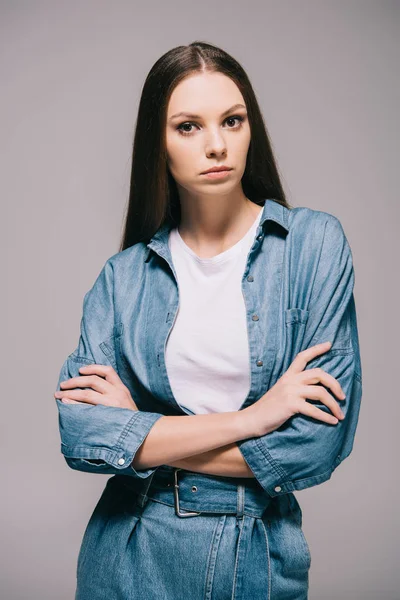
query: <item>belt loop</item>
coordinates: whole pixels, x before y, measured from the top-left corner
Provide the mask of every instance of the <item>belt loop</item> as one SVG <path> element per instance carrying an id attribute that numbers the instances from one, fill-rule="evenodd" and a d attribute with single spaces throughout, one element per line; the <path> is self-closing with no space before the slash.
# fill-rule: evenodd
<path id="1" fill-rule="evenodd" d="M 243 518 L 244 510 L 245 491 L 245 487 L 242 483 L 237 486 L 237 512 L 236 514 L 237 518 L 241 519 Z"/>
<path id="2" fill-rule="evenodd" d="M 149 498 L 148 499 L 147 493 L 150 487 L 152 480 L 156 473 L 156 469 L 145 481 L 145 483 L 142 489 L 138 494 L 137 503 L 140 507 L 144 507 L 146 504 Z"/>

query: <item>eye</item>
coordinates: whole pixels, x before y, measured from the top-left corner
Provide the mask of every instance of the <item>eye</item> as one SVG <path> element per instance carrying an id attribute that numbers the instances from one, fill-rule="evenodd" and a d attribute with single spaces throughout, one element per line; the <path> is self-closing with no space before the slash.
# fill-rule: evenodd
<path id="1" fill-rule="evenodd" d="M 176 128 L 181 135 L 185 136 L 192 135 L 192 130 L 189 131 L 181 129 L 184 127 L 190 127 L 197 126 L 194 122 L 190 122 L 189 121 L 182 123 Z M 225 118 L 225 122 L 231 122 L 237 120 L 239 125 L 235 126 L 229 126 L 228 129 L 231 129 L 236 130 L 240 129 L 245 118 L 239 115 L 234 115 L 236 116 L 231 116 L 226 119 Z"/>
<path id="2" fill-rule="evenodd" d="M 194 124 L 191 122 L 187 122 L 180 124 L 177 128 L 178 132 L 183 135 L 190 135 L 191 133 L 191 131 L 185 131 L 181 128 L 186 127 L 192 127 Z"/>
<path id="3" fill-rule="evenodd" d="M 239 122 L 238 126 L 234 128 L 240 129 L 242 123 L 244 120 L 244 118 L 238 115 L 236 116 L 229 117 L 228 116 L 227 121 L 234 121 L 237 119 Z M 232 129 L 235 127 L 228 127 Z"/>

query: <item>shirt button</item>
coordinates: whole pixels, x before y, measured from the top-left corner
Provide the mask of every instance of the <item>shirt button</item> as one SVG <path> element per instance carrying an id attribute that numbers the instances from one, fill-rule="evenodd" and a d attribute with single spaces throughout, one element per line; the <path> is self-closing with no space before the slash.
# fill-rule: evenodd
<path id="1" fill-rule="evenodd" d="M 262 237 L 264 236 L 261 235 L 257 236 L 258 241 L 259 240 L 262 240 L 264 238 Z"/>
<path id="2" fill-rule="evenodd" d="M 279 486 L 277 486 L 273 489 L 277 492 L 280 492 L 282 488 Z"/>
<path id="3" fill-rule="evenodd" d="M 261 360 L 257 360 L 257 366 L 263 366 L 263 361 Z"/>
<path id="4" fill-rule="evenodd" d="M 258 315 L 256 314 L 255 313 L 252 317 L 253 322 L 254 321 L 258 321 L 259 319 Z"/>
<path id="5" fill-rule="evenodd" d="M 119 460 L 118 458 L 118 463 L 119 465 L 123 465 L 125 463 L 125 459 L 124 458 L 120 458 Z"/>
<path id="6" fill-rule="evenodd" d="M 252 277 L 250 274 L 247 278 L 247 281 L 251 282 L 254 281 L 253 275 Z"/>

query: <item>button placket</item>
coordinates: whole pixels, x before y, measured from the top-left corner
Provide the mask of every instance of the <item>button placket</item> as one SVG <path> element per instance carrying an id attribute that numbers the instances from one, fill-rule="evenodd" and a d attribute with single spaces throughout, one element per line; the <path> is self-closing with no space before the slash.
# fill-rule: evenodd
<path id="1" fill-rule="evenodd" d="M 255 322 L 259 321 L 259 318 L 257 314 L 253 314 L 252 319 L 252 321 L 256 321 Z M 260 367 L 261 366 L 263 366 L 263 361 L 259 359 L 256 361 L 256 365 Z"/>
<path id="2" fill-rule="evenodd" d="M 260 337 L 260 332 L 252 327 L 250 323 L 255 323 L 260 321 L 260 317 L 257 313 L 252 313 L 251 309 L 255 310 L 257 308 L 252 304 L 256 298 L 252 298 L 252 290 L 244 286 L 242 289 L 244 296 L 247 315 L 247 322 L 251 360 L 250 369 L 250 390 L 246 399 L 243 403 L 241 407 L 242 408 L 250 404 L 257 395 L 258 391 L 261 390 L 260 382 L 260 375 L 263 376 L 262 371 L 257 371 L 257 367 L 264 367 L 264 361 L 257 357 L 257 353 L 263 355 L 264 350 L 263 341 Z M 257 235 L 248 255 L 246 264 L 244 281 L 251 283 L 255 281 L 255 275 L 248 273 L 256 266 L 254 263 L 256 256 L 262 246 L 261 242 L 265 236 L 263 232 L 262 234 Z"/>

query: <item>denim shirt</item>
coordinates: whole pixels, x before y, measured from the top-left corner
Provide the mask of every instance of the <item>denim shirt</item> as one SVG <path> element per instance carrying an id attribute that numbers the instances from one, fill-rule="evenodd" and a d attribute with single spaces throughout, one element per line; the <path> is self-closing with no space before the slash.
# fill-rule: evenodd
<path id="1" fill-rule="evenodd" d="M 338 380 L 346 395 L 345 401 L 338 401 L 346 417 L 334 425 L 297 413 L 277 429 L 265 435 L 239 440 L 237 444 L 246 462 L 263 489 L 272 497 L 313 486 L 328 480 L 336 467 L 351 453 L 358 420 L 362 391 L 362 376 L 354 293 L 354 270 L 351 250 L 340 221 L 329 213 L 304 207 L 287 208 L 268 198 L 264 204 L 261 219 L 249 252 L 241 284 L 246 310 L 251 384 L 240 410 L 252 405 L 275 384 L 301 350 L 322 342 L 332 341 L 331 349 L 307 363 L 306 369 L 320 367 Z M 61 366 L 57 389 L 61 381 L 80 375 L 79 368 L 86 364 L 112 365 L 130 392 L 139 410 L 88 404 L 64 404 L 57 398 L 61 451 L 69 467 L 80 471 L 109 474 L 121 474 L 144 480 L 159 467 L 135 470 L 131 465 L 137 451 L 154 424 L 161 416 L 194 414 L 179 405 L 173 396 L 166 368 L 165 347 L 179 307 L 179 287 L 168 244 L 170 225 L 164 222 L 148 243 L 139 242 L 109 258 L 84 298 L 78 345 Z M 319 409 L 331 412 L 321 401 L 312 401 Z"/>

